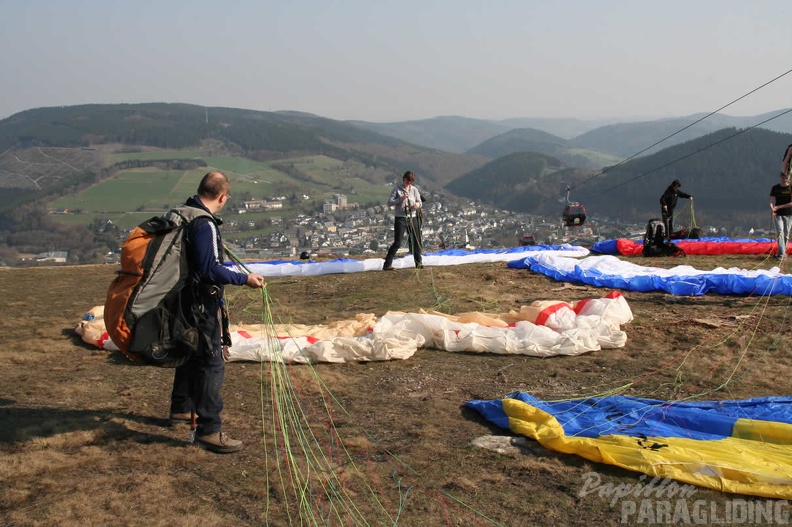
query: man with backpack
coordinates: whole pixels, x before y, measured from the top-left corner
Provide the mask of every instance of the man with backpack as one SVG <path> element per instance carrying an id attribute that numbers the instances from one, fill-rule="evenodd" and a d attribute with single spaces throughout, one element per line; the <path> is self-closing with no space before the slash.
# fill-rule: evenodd
<path id="1" fill-rule="evenodd" d="M 197 316 L 199 336 L 198 352 L 175 370 L 170 409 L 170 423 L 190 423 L 193 411 L 197 416 L 196 444 L 213 452 L 222 453 L 236 452 L 242 448 L 242 442 L 231 438 L 222 429 L 221 412 L 223 408 L 223 402 L 220 392 L 224 377 L 224 365 L 230 340 L 226 332 L 227 321 L 223 294 L 225 285 L 247 286 L 253 288 L 263 288 L 266 284 L 261 275 L 237 273 L 223 265 L 223 246 L 218 227 L 223 222 L 215 216 L 225 205 L 230 195 L 230 182 L 222 172 L 210 172 L 204 176 L 199 185 L 197 195 L 187 200 L 186 206 L 204 210 L 211 215 L 197 217 L 188 226 L 185 242 L 189 267 L 189 279 L 195 286 L 191 305 Z"/>
<path id="2" fill-rule="evenodd" d="M 662 195 L 660 199 L 662 219 L 665 225 L 665 236 L 669 242 L 673 233 L 673 221 L 674 211 L 679 197 L 693 201 L 693 196 L 681 191 L 681 183 L 677 178 L 667 188 Z"/>

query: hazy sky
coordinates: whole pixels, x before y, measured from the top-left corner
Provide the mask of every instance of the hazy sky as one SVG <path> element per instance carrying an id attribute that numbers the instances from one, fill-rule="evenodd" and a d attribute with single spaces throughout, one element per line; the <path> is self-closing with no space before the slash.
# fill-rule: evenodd
<path id="1" fill-rule="evenodd" d="M 399 121 L 451 115 L 491 119 L 522 117 L 630 118 L 676 116 L 713 111 L 792 68 L 792 0 L 576 0 L 419 0 L 384 1 L 378 0 L 228 0 L 224 2 L 199 0 L 0 0 L 0 119 L 30 108 L 89 103 L 174 102 L 265 110 L 298 110 L 336 119 Z M 744 116 L 792 107 L 792 73 L 723 111 L 727 114 Z"/>

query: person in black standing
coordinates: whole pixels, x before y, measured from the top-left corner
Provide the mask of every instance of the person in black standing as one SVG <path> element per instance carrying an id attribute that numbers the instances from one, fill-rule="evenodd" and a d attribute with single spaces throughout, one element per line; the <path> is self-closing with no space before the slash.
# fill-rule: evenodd
<path id="1" fill-rule="evenodd" d="M 393 188 L 388 201 L 388 205 L 395 206 L 394 219 L 394 240 L 387 253 L 384 263 L 383 270 L 394 270 L 392 264 L 397 251 L 401 246 L 406 232 L 408 236 L 408 247 L 412 254 L 417 269 L 423 268 L 422 261 L 421 231 L 422 221 L 422 204 L 423 200 L 419 189 L 414 185 L 415 175 L 411 170 L 403 175 L 402 184 Z"/>
<path id="2" fill-rule="evenodd" d="M 667 188 L 660 198 L 661 210 L 662 219 L 666 229 L 666 238 L 670 241 L 673 230 L 673 218 L 676 205 L 679 198 L 689 199 L 693 202 L 693 196 L 681 191 L 681 182 L 676 178 Z"/>
<path id="3" fill-rule="evenodd" d="M 792 226 L 792 187 L 790 187 L 790 177 L 788 173 L 781 172 L 780 177 L 780 183 L 773 186 L 770 193 L 770 206 L 772 213 L 777 236 L 778 249 L 775 257 L 780 261 L 785 257 L 787 244 L 789 240 L 790 230 Z"/>

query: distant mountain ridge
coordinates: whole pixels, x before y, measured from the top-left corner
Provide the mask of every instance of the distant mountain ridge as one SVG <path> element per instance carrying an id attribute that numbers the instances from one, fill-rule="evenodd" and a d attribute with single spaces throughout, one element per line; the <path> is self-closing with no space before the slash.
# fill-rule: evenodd
<path id="1" fill-rule="evenodd" d="M 391 137 L 397 138 L 410 143 L 451 152 L 462 153 L 491 138 L 508 131 L 515 127 L 496 122 L 455 116 L 447 116 L 421 120 L 386 123 L 374 123 L 363 121 L 347 121 L 356 126 L 370 130 Z"/>
<path id="2" fill-rule="evenodd" d="M 775 119 L 770 119 L 786 111 L 786 109 L 750 117 L 734 117 L 718 114 L 712 115 L 699 122 L 707 114 L 700 114 L 686 117 L 643 122 L 612 124 L 585 133 L 570 140 L 570 144 L 583 148 L 587 148 L 609 153 L 625 158 L 638 154 L 645 155 L 657 152 L 665 148 L 692 140 L 725 128 L 747 128 L 755 126 L 766 121 L 760 128 L 785 133 L 792 133 L 792 112 Z M 652 147 L 655 143 L 667 138 L 662 144 Z M 693 123 L 697 123 L 688 128 Z"/>
<path id="3" fill-rule="evenodd" d="M 452 152 L 467 152 L 476 150 L 478 146 L 500 135 L 516 129 L 532 128 L 569 141 L 569 147 L 593 150 L 623 159 L 634 155 L 669 136 L 673 136 L 661 144 L 642 153 L 644 155 L 726 128 L 745 128 L 760 125 L 761 128 L 782 133 L 792 133 L 792 113 L 773 119 L 789 109 L 782 109 L 753 116 L 735 117 L 719 113 L 710 116 L 686 130 L 674 135 L 685 127 L 707 115 L 703 113 L 683 117 L 621 122 L 615 119 L 605 119 L 601 120 L 516 118 L 492 121 L 459 117 L 445 117 L 393 123 L 373 123 L 354 121 L 355 125 L 426 147 L 446 150 Z"/>

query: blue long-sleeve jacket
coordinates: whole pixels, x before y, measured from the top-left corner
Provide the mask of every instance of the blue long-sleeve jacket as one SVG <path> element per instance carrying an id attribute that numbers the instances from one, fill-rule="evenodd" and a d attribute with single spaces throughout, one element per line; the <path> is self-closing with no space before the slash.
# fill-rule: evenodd
<path id="1" fill-rule="evenodd" d="M 214 216 L 214 222 L 209 218 L 200 217 L 196 219 L 190 226 L 188 233 L 188 241 L 189 259 L 192 266 L 191 270 L 196 273 L 200 281 L 204 283 L 219 286 L 230 284 L 240 286 L 245 285 L 247 279 L 246 275 L 235 271 L 223 265 L 222 253 L 222 240 L 217 227 L 222 224 L 222 220 Z M 187 200 L 186 205 L 203 209 L 209 212 L 197 196 Z"/>
<path id="2" fill-rule="evenodd" d="M 223 265 L 223 246 L 218 227 L 223 221 L 213 215 L 210 217 L 198 217 L 189 226 L 186 238 L 191 277 L 198 283 L 197 296 L 194 300 L 201 308 L 198 322 L 202 333 L 211 339 L 212 347 L 218 349 L 220 342 L 220 321 L 218 314 L 223 302 L 224 285 L 246 285 L 247 275 L 233 270 Z M 209 211 L 203 204 L 197 195 L 187 200 L 185 205 Z"/>

